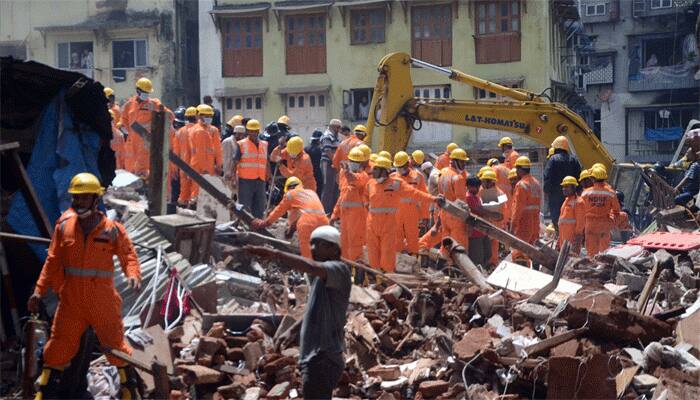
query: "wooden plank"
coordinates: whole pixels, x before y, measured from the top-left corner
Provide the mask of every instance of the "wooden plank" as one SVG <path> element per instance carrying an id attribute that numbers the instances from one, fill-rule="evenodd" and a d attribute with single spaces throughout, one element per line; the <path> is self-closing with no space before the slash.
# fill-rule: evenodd
<path id="1" fill-rule="evenodd" d="M 28 207 L 33 216 L 39 231 L 44 237 L 52 238 L 53 226 L 50 222 L 43 208 L 36 192 L 16 149 L 11 151 L 21 182 L 21 189 Z"/>
<path id="2" fill-rule="evenodd" d="M 541 341 L 524 349 L 524 350 L 528 357 L 538 355 L 559 345 L 579 336 L 580 336 L 588 331 L 587 326 L 582 328 L 574 329 L 561 334 Z"/>
<path id="3" fill-rule="evenodd" d="M 149 216 L 165 215 L 166 211 L 166 207 L 167 203 L 166 199 L 168 182 L 167 175 L 167 150 L 169 147 L 169 133 L 165 129 L 165 122 L 166 114 L 162 105 L 159 110 L 151 113 L 152 126 L 150 148 L 150 160 L 148 186 L 149 202 Z"/>
<path id="4" fill-rule="evenodd" d="M 155 388 L 154 389 L 153 395 L 155 399 L 166 399 L 170 397 L 170 382 L 166 366 L 158 361 L 153 361 L 151 365 L 151 375 L 153 376 Z"/>

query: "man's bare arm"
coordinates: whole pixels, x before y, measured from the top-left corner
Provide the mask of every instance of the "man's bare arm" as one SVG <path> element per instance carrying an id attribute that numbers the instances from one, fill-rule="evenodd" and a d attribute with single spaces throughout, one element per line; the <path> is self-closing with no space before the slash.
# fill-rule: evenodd
<path id="1" fill-rule="evenodd" d="M 298 255 L 262 246 L 256 246 L 248 245 L 243 247 L 244 251 L 262 258 L 271 259 L 275 259 L 281 262 L 285 266 L 303 273 L 307 273 L 311 275 L 319 277 L 325 281 L 327 277 L 326 269 L 318 262 L 306 258 Z"/>

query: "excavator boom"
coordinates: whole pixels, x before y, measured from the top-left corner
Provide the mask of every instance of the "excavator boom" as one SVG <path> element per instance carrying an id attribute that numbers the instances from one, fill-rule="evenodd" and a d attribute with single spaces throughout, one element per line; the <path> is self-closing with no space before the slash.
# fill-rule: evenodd
<path id="1" fill-rule="evenodd" d="M 391 53 L 381 60 L 378 67 L 379 75 L 370 107 L 370 113 L 367 124 L 370 141 L 376 136 L 375 146 L 394 153 L 407 147 L 414 128 L 419 129 L 422 121 L 426 121 L 506 131 L 528 138 L 547 147 L 558 136 L 562 135 L 568 138 L 582 164 L 587 168 L 597 162 L 602 162 L 610 171 L 615 161 L 582 118 L 563 104 L 548 101 L 540 96 L 524 90 L 509 88 L 461 72 L 432 65 L 412 58 L 407 53 Z M 430 69 L 448 75 L 450 79 L 499 94 L 511 100 L 501 102 L 413 98 L 413 89 L 410 73 L 412 65 Z"/>

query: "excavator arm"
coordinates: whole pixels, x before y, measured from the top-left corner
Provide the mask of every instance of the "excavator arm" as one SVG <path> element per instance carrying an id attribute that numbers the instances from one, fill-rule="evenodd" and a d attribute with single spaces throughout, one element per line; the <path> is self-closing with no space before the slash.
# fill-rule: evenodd
<path id="1" fill-rule="evenodd" d="M 556 137 L 562 135 L 568 138 L 582 164 L 587 168 L 601 161 L 610 171 L 615 161 L 582 118 L 563 104 L 551 102 L 538 95 L 524 90 L 505 87 L 461 72 L 432 65 L 412 58 L 407 53 L 391 53 L 384 57 L 378 65 L 379 74 L 370 106 L 370 113 L 367 125 L 370 143 L 377 135 L 374 145 L 394 153 L 407 147 L 413 130 L 419 130 L 423 121 L 435 122 L 512 132 L 548 147 Z M 507 97 L 509 101 L 497 102 L 414 98 L 410 72 L 412 66 L 425 68 L 448 75 L 450 79 Z"/>

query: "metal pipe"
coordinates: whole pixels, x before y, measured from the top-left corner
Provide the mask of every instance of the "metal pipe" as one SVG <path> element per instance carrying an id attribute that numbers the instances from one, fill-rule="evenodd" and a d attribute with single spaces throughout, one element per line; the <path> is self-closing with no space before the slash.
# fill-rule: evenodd
<path id="1" fill-rule="evenodd" d="M 12 240 L 24 241 L 50 244 L 51 239 L 47 238 L 31 236 L 11 233 L 4 232 L 0 232 L 0 237 Z"/>

